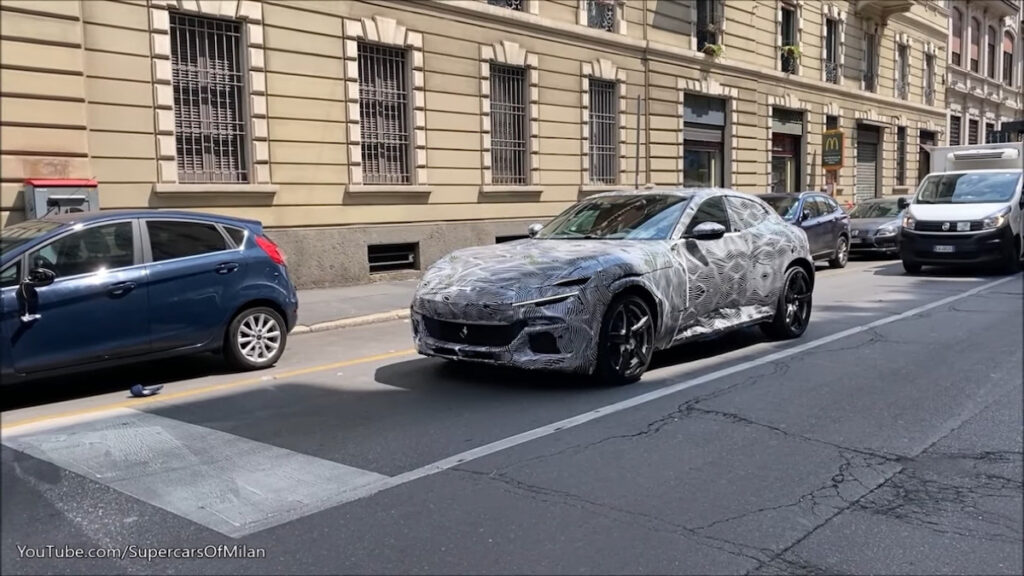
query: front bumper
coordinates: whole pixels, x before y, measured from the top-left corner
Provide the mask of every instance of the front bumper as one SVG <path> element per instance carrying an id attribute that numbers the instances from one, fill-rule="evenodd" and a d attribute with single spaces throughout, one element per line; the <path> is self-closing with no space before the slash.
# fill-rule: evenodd
<path id="1" fill-rule="evenodd" d="M 411 321 L 415 346 L 420 354 L 454 360 L 492 364 L 524 369 L 537 369 L 590 374 L 595 364 L 600 315 L 590 313 L 590 309 L 578 295 L 567 300 L 550 304 L 525 306 L 469 304 L 461 305 L 418 297 L 414 300 L 411 311 Z"/>
<path id="2" fill-rule="evenodd" d="M 850 245 L 850 250 L 852 254 L 873 253 L 894 253 L 899 251 L 899 236 L 895 234 L 884 236 L 873 235 L 865 236 L 851 234 Z"/>
<path id="3" fill-rule="evenodd" d="M 904 229 L 902 233 L 900 254 L 903 260 L 922 264 L 945 265 L 964 265 L 986 263 L 1004 258 L 1008 250 L 1012 250 L 1014 245 L 1012 231 L 1007 225 L 999 229 L 963 235 L 957 235 L 937 233 L 921 233 Z"/>

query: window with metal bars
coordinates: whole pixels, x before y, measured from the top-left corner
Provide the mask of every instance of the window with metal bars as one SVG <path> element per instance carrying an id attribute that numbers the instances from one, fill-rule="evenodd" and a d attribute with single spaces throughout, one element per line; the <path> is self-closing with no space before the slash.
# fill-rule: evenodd
<path id="1" fill-rule="evenodd" d="M 720 13 L 718 5 L 718 0 L 696 0 L 696 27 L 697 51 L 703 51 L 705 47 L 710 44 L 719 44 L 719 39 L 718 34 L 720 22 Z"/>
<path id="2" fill-rule="evenodd" d="M 615 30 L 616 18 L 616 0 L 586 0 L 587 20 L 588 27 L 597 29 L 601 29 L 611 32 Z"/>
<path id="3" fill-rule="evenodd" d="M 979 143 L 979 136 L 980 124 L 979 120 L 975 119 L 969 119 L 968 132 L 968 145 L 975 145 Z"/>
<path id="4" fill-rule="evenodd" d="M 591 183 L 616 184 L 618 179 L 618 85 L 614 82 L 589 79 L 589 153 L 590 179 Z"/>
<path id="5" fill-rule="evenodd" d="M 898 126 L 896 137 L 897 142 L 896 159 L 896 184 L 902 186 L 906 184 L 906 161 L 907 135 L 905 126 Z"/>
<path id="6" fill-rule="evenodd" d="M 949 123 L 949 138 L 948 145 L 961 145 L 962 118 L 959 116 L 950 116 Z"/>
<path id="7" fill-rule="evenodd" d="M 529 163 L 528 150 L 528 136 L 529 126 L 527 92 L 527 70 L 523 68 L 492 63 L 490 69 L 490 112 L 491 132 L 492 184 L 521 185 L 528 184 Z"/>
<path id="8" fill-rule="evenodd" d="M 524 11 L 523 5 L 526 0 L 487 0 L 487 3 L 491 5 L 502 7 L 517 11 Z"/>
<path id="9" fill-rule="evenodd" d="M 247 138 L 240 27 L 238 22 L 171 12 L 170 25 L 172 84 L 174 103 L 175 133 L 178 179 L 184 183 L 243 183 L 249 181 Z"/>
<path id="10" fill-rule="evenodd" d="M 411 184 L 410 156 L 411 151 L 408 73 L 406 67 L 406 49 L 361 42 L 358 46 L 359 93 L 361 153 L 363 182 L 367 184 Z"/>

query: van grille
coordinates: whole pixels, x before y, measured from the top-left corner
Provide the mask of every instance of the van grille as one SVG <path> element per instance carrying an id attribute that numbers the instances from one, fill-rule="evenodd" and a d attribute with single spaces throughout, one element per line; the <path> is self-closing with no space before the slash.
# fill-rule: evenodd
<path id="1" fill-rule="evenodd" d="M 951 221 L 947 222 L 939 221 L 918 221 L 915 226 L 914 231 L 923 232 L 957 232 L 957 221 Z M 982 222 L 973 220 L 970 224 L 970 231 L 982 231 Z M 948 224 L 948 230 L 943 230 L 943 224 Z"/>

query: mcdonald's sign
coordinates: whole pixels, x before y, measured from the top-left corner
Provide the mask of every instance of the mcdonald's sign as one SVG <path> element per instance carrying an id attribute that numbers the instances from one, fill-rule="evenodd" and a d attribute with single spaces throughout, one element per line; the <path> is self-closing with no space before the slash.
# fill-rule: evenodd
<path id="1" fill-rule="evenodd" d="M 828 130 L 823 133 L 822 148 L 823 146 L 822 159 L 822 167 L 829 169 L 837 169 L 843 167 L 843 134 L 842 130 Z"/>

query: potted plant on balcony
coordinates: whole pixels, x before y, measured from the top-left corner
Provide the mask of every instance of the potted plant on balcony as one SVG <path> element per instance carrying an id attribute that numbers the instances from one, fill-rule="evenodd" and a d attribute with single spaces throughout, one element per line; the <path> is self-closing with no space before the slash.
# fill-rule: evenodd
<path id="1" fill-rule="evenodd" d="M 721 44 L 716 44 L 708 43 L 703 47 L 702 52 L 706 55 L 715 58 L 719 57 L 723 53 L 724 49 Z"/>
<path id="2" fill-rule="evenodd" d="M 801 53 L 800 49 L 798 45 L 785 45 L 781 47 L 781 51 L 782 55 L 795 61 L 800 59 Z"/>

